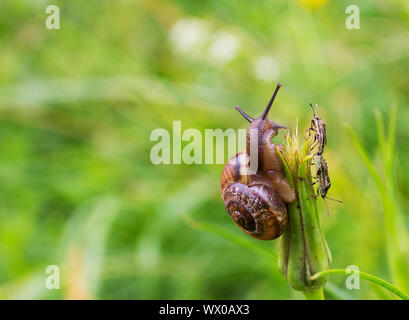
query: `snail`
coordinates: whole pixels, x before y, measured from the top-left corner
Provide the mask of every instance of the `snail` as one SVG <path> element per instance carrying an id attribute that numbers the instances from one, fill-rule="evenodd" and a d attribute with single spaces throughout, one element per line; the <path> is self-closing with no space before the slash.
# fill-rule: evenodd
<path id="1" fill-rule="evenodd" d="M 250 124 L 247 134 L 246 149 L 238 153 L 227 162 L 222 172 L 221 181 L 221 193 L 227 212 L 236 224 L 247 234 L 252 237 L 263 240 L 270 240 L 275 239 L 283 233 L 287 222 L 287 211 L 285 203 L 289 203 L 295 201 L 295 193 L 283 173 L 281 160 L 277 152 L 276 148 L 280 149 L 280 145 L 273 144 L 271 140 L 277 135 L 279 129 L 286 128 L 266 118 L 282 83 L 278 83 L 274 93 L 261 116 L 254 119 L 241 110 L 239 106 L 234 106 Z M 257 170 L 254 174 L 250 174 L 250 152 L 255 144 L 257 149 Z"/>

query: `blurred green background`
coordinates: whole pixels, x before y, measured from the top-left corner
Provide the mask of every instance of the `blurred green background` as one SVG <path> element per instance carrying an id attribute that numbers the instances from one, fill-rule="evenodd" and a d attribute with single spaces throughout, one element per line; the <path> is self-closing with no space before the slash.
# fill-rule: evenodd
<path id="1" fill-rule="evenodd" d="M 398 105 L 396 163 L 398 196 L 401 208 L 409 206 L 409 108 L 409 6 L 407 1 L 364 0 L 358 2 L 361 14 L 361 30 L 348 30 L 345 26 L 347 1 L 289 0 L 234 1 L 222 0 L 194 1 L 190 0 L 44 1 L 1 0 L 0 8 L 0 298 L 58 299 L 297 299 L 303 296 L 289 287 L 277 270 L 276 251 L 277 241 L 264 242 L 249 238 L 234 225 L 226 213 L 220 196 L 219 183 L 222 165 L 153 165 L 150 161 L 151 131 L 158 128 L 172 129 L 172 120 L 182 120 L 182 129 L 246 128 L 247 124 L 233 108 L 236 103 L 251 115 L 258 115 L 265 106 L 277 82 L 281 81 L 283 86 L 270 117 L 279 123 L 293 128 L 298 118 L 301 133 L 308 127 L 311 116 L 308 102 L 318 103 L 320 116 L 327 122 L 328 142 L 326 152 L 333 184 L 328 196 L 345 201 L 341 205 L 329 201 L 330 217 L 326 216 L 323 202 L 321 220 L 333 257 L 333 267 L 342 269 L 351 264 L 392 282 L 385 256 L 385 237 L 379 193 L 345 131 L 344 122 L 352 127 L 377 163 L 378 157 L 374 110 L 379 108 L 386 119 L 391 105 Z M 346 298 L 379 299 L 370 284 L 362 282 L 360 290 L 345 290 L 345 276 L 333 276 L 328 288 L 342 291 Z M 61 290 L 45 289 L 46 267 L 50 265 L 60 266 Z M 47 30 L 45 9 L 50 3 L 60 7 L 60 30 Z M 409 215 L 403 210 L 406 224 Z"/>

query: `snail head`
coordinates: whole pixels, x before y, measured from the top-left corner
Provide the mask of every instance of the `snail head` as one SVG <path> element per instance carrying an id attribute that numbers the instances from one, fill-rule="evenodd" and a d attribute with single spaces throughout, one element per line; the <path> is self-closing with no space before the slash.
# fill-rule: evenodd
<path id="1" fill-rule="evenodd" d="M 279 129 L 286 129 L 286 127 L 280 125 L 271 120 L 268 119 L 268 114 L 275 99 L 279 89 L 281 88 L 282 84 L 278 83 L 274 92 L 271 98 L 262 114 L 257 118 L 253 118 L 246 114 L 239 106 L 235 106 L 236 110 L 248 121 L 250 122 L 250 129 L 260 129 L 263 131 L 273 130 L 275 136 Z"/>

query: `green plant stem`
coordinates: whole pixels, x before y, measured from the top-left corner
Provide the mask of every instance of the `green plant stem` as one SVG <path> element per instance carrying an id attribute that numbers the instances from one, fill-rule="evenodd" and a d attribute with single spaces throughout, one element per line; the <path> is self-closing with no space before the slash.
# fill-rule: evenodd
<path id="1" fill-rule="evenodd" d="M 359 273 L 360 277 L 364 279 L 374 283 L 388 290 L 398 296 L 402 299 L 405 300 L 409 300 L 409 295 L 406 294 L 391 284 L 384 280 L 370 274 L 363 272 L 359 271 Z M 348 274 L 346 270 L 347 269 L 331 269 L 323 271 L 322 271 L 315 274 L 311 277 L 311 280 L 314 280 L 320 278 L 320 277 L 332 274 Z"/>
<path id="2" fill-rule="evenodd" d="M 307 290 L 303 291 L 304 297 L 305 295 L 306 300 L 325 300 L 323 289 L 322 286 L 321 288 L 314 290 Z"/>

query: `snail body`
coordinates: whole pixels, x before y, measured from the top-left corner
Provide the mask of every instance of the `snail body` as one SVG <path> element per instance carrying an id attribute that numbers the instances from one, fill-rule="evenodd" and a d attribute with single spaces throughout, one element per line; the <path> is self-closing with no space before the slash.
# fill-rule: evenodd
<path id="1" fill-rule="evenodd" d="M 277 153 L 280 146 L 273 144 L 271 139 L 278 134 L 278 129 L 285 128 L 266 118 L 281 84 L 278 85 L 272 97 L 262 115 L 255 119 L 247 115 L 237 105 L 236 108 L 250 124 L 247 136 L 246 149 L 238 153 L 227 162 L 223 170 L 221 180 L 221 192 L 225 205 L 226 210 L 236 224 L 247 234 L 255 238 L 263 240 L 271 240 L 280 236 L 284 231 L 287 221 L 287 212 L 285 203 L 293 202 L 295 198 L 295 193 L 283 174 L 281 159 Z M 257 172 L 252 174 L 250 170 L 250 153 L 252 144 L 257 146 Z"/>

